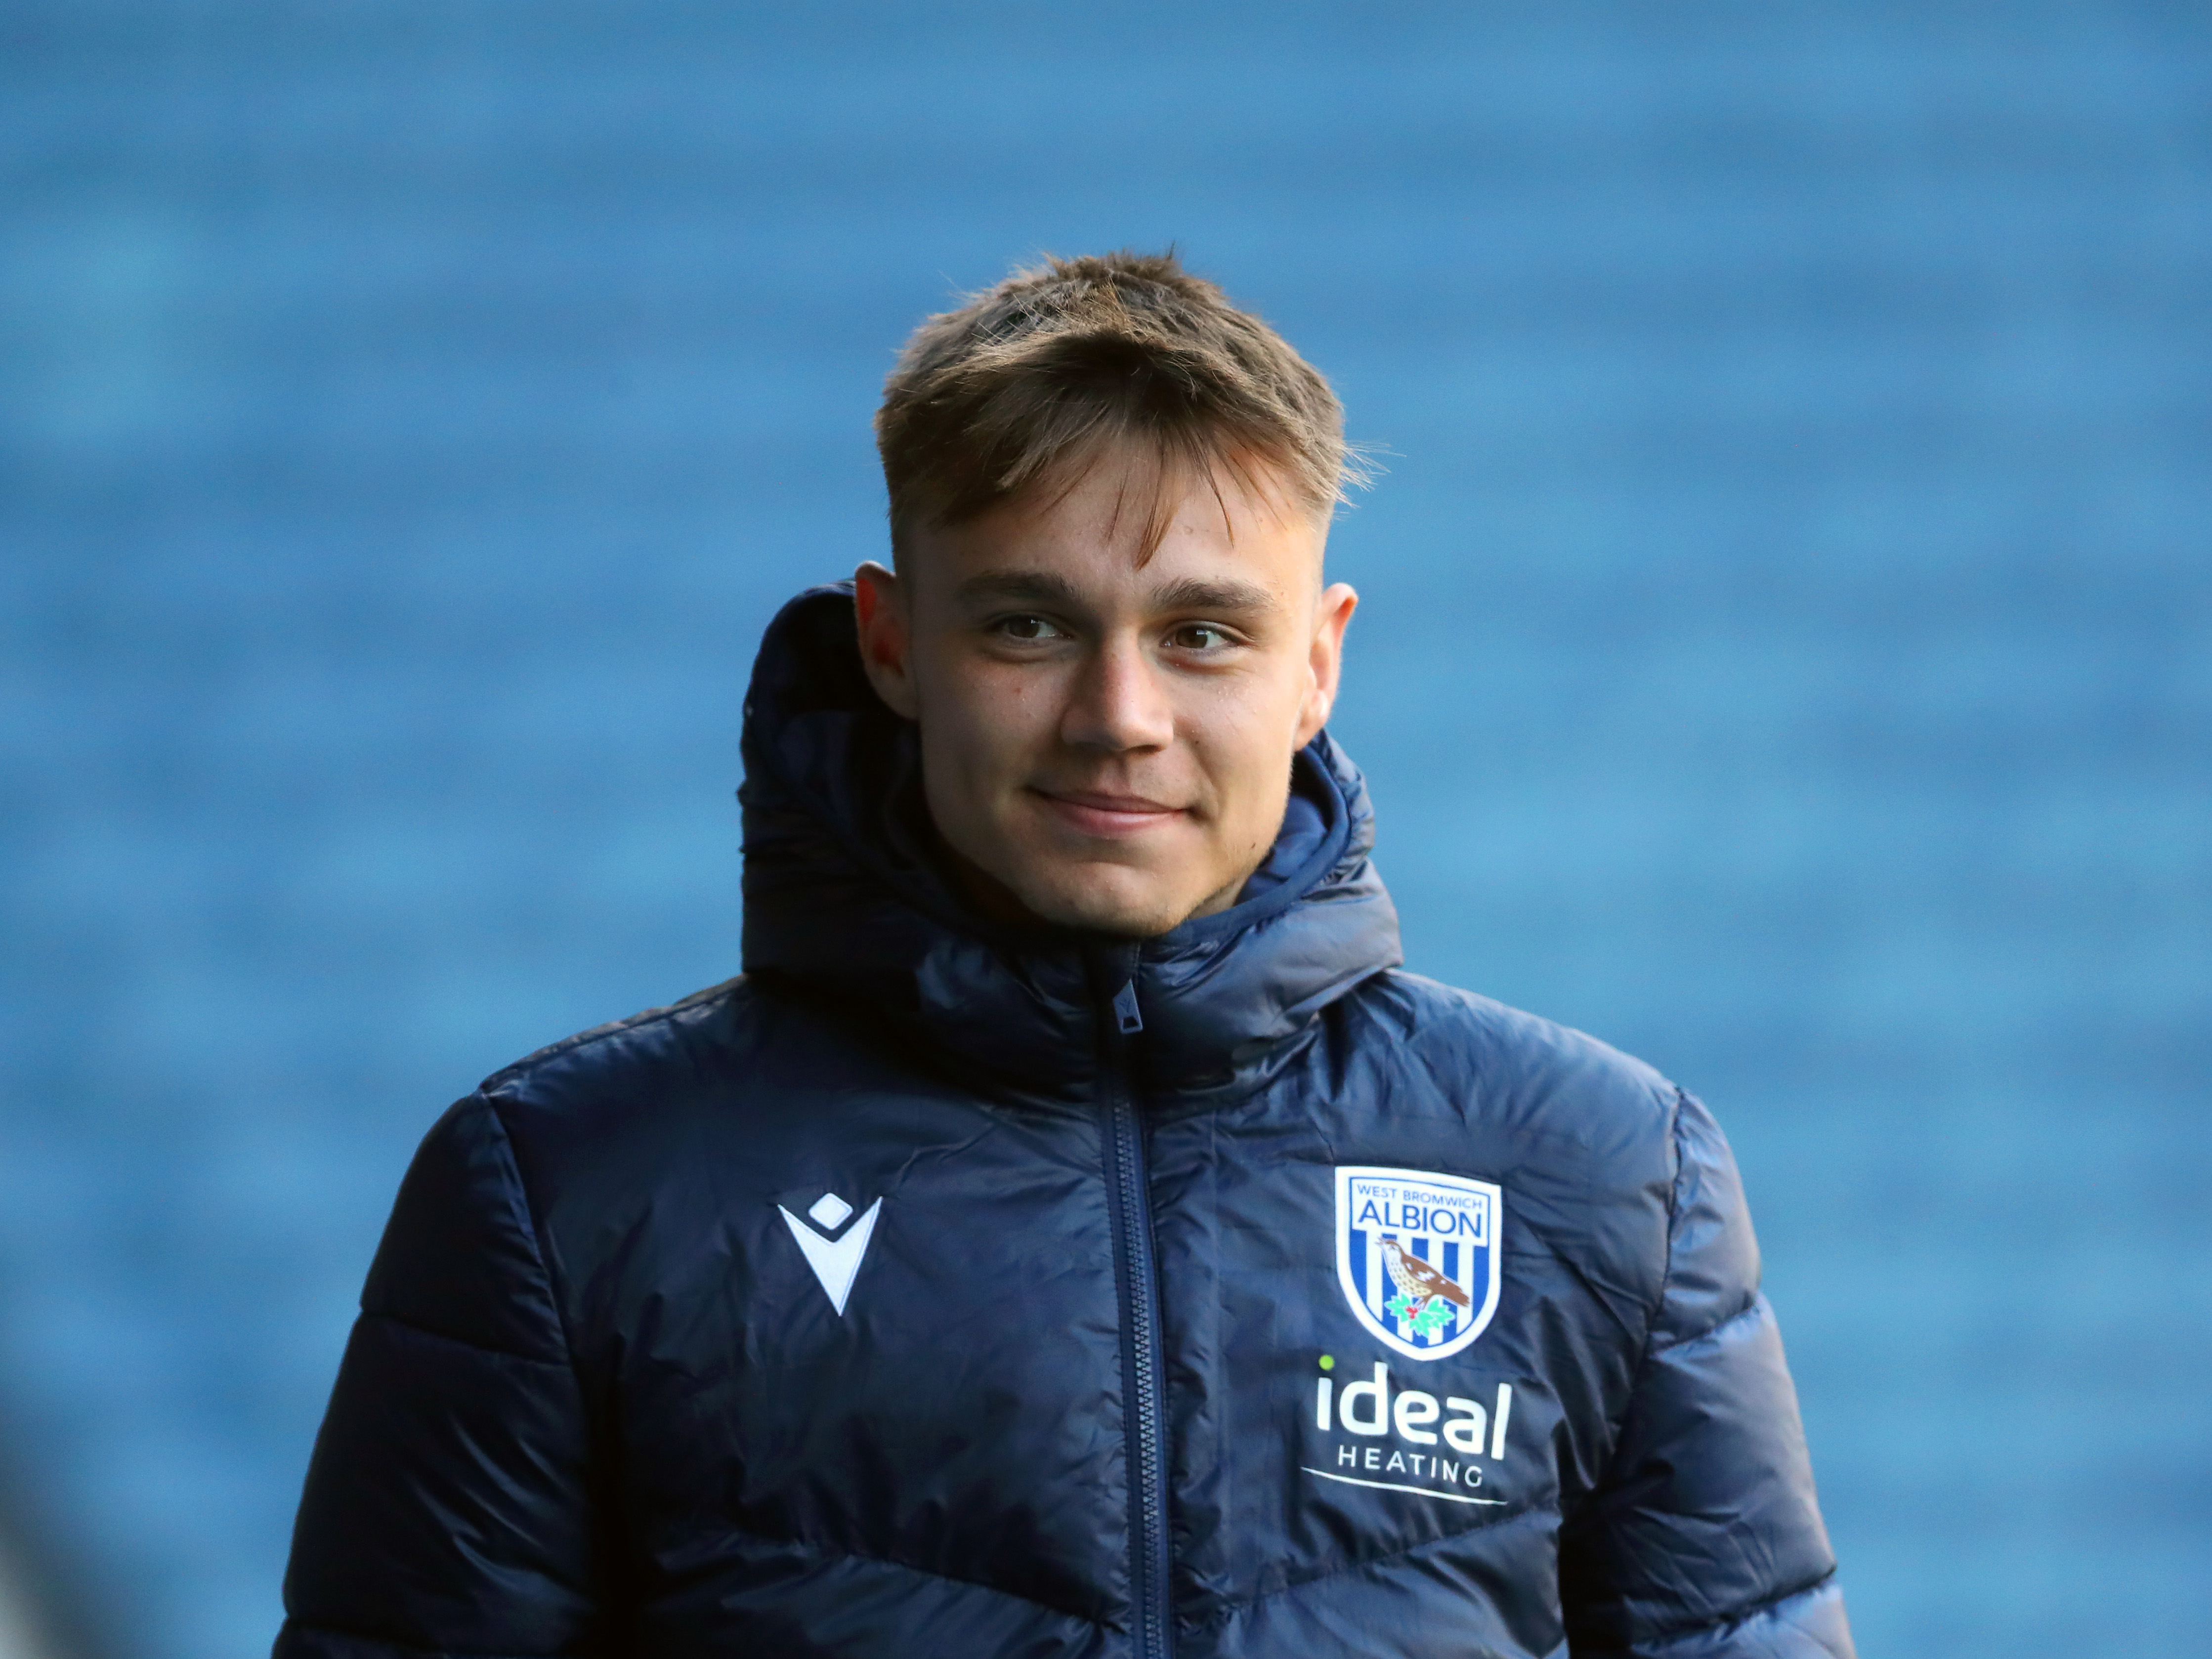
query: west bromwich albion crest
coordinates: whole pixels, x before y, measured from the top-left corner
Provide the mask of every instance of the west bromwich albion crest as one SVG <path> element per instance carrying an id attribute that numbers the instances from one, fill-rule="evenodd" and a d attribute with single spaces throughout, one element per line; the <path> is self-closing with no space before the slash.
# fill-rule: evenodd
<path id="1" fill-rule="evenodd" d="M 1486 1329 L 1496 1311 L 1500 1289 L 1502 1194 L 1498 1185 L 1454 1176 L 1386 1168 L 1340 1166 L 1336 1170 L 1336 1243 L 1340 1280 L 1348 1302 L 1364 1328 L 1389 1347 L 1416 1360 L 1442 1359 L 1463 1350 Z"/>

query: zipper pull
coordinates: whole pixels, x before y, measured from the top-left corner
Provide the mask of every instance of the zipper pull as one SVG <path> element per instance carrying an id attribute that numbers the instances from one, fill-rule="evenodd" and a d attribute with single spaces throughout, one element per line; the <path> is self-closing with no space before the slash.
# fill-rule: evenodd
<path id="1" fill-rule="evenodd" d="M 1144 1025 L 1139 1008 L 1133 981 L 1127 981 L 1115 997 L 1113 1004 L 1120 1032 L 1126 1036 L 1142 1032 Z"/>

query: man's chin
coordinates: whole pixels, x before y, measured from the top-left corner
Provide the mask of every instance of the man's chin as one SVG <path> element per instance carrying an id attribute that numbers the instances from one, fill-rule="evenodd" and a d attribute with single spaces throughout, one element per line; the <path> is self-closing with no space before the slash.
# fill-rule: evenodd
<path id="1" fill-rule="evenodd" d="M 1206 896 L 1170 888 L 1165 884 L 1129 879 L 1127 870 L 1121 870 L 1117 879 L 1026 882 L 1013 890 L 1024 905 L 1037 919 L 1050 925 L 1133 939 L 1153 938 L 1169 932 L 1206 906 Z"/>
<path id="2" fill-rule="evenodd" d="M 1243 884 L 1242 874 L 1220 890 L 1194 890 L 1191 868 L 1203 858 L 1177 858 L 1166 849 L 1141 863 L 1048 852 L 1031 847 L 1014 848 L 1000 841 L 985 848 L 981 858 L 954 844 L 948 836 L 940 843 L 968 895 L 985 914 L 1000 921 L 1044 925 L 1134 939 L 1150 939 L 1168 933 L 1188 919 L 1226 908 Z"/>

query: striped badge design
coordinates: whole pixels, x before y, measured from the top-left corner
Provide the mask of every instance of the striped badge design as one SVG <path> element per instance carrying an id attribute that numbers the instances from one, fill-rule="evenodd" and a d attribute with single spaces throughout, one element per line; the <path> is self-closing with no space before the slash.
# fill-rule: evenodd
<path id="1" fill-rule="evenodd" d="M 1352 1310 L 1364 1328 L 1390 1348 L 1415 1360 L 1439 1360 L 1464 1350 L 1486 1330 L 1496 1311 L 1500 1292 L 1502 1194 L 1498 1185 L 1455 1176 L 1371 1166 L 1339 1166 L 1335 1171 L 1337 1259 L 1340 1285 Z"/>

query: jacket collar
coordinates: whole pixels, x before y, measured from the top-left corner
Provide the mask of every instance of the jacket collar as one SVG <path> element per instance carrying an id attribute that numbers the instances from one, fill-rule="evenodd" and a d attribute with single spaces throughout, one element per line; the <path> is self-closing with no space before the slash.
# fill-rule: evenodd
<path id="1" fill-rule="evenodd" d="M 1401 961 L 1395 912 L 1370 860 L 1373 824 L 1363 780 L 1323 733 L 1297 757 L 1292 805 L 1276 846 L 1236 906 L 1139 944 L 1056 928 L 1010 929 L 980 917 L 942 870 L 922 799 L 914 728 L 884 706 L 867 683 L 855 643 L 850 583 L 810 589 L 787 605 L 766 633 L 747 698 L 744 735 L 744 963 L 746 970 L 866 1002 L 952 1067 L 1027 1097 L 1073 1097 L 1089 1090 L 1116 994 L 1130 985 L 1143 1025 L 1129 1049 L 1146 1092 L 1228 1099 L 1261 1085 L 1304 1045 L 1322 1010 L 1368 976 Z"/>

